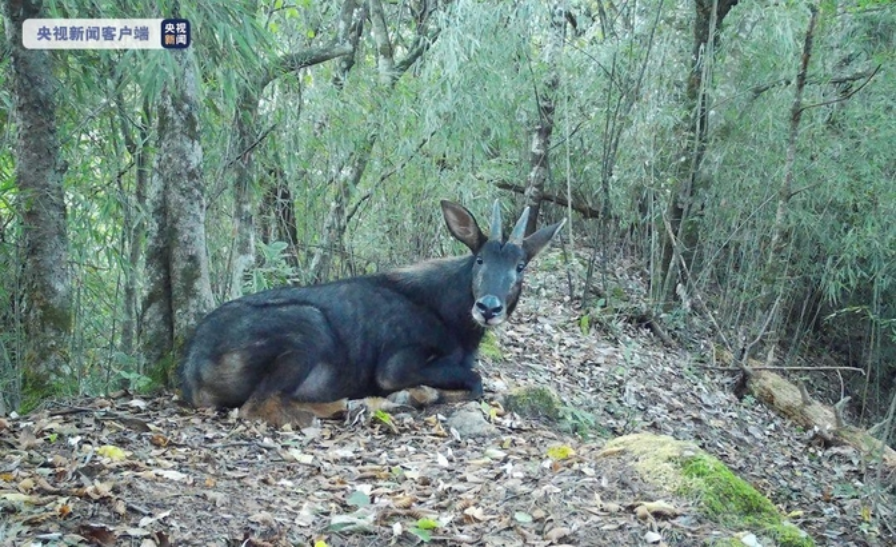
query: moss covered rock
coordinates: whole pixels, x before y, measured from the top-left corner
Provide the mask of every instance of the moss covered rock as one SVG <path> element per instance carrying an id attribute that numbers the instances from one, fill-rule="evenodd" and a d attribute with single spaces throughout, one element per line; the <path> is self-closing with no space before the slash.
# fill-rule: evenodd
<path id="1" fill-rule="evenodd" d="M 561 416 L 561 410 L 562 404 L 560 399 L 549 387 L 527 387 L 514 390 L 504 398 L 504 408 L 526 418 L 546 418 L 553 421 L 559 420 Z"/>
<path id="2" fill-rule="evenodd" d="M 680 441 L 667 436 L 648 434 L 637 434 L 617 438 L 606 444 L 599 457 L 625 459 L 643 480 L 672 494 L 688 499 L 704 518 L 732 531 L 731 537 L 722 539 L 712 545 L 743 545 L 740 539 L 732 533 L 748 530 L 758 536 L 770 539 L 780 547 L 811 547 L 815 545 L 813 540 L 796 526 L 786 521 L 771 501 L 766 498 L 748 483 L 737 476 L 721 462 L 692 443 Z"/>

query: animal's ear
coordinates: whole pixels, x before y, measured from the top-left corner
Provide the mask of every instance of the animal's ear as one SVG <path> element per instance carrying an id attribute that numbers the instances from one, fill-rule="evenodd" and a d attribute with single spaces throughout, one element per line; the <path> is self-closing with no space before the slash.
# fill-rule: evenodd
<path id="1" fill-rule="evenodd" d="M 471 213 L 467 209 L 460 205 L 449 201 L 443 200 L 441 205 L 446 223 L 450 231 L 454 237 L 466 245 L 474 253 L 478 252 L 482 245 L 487 241 L 487 237 L 483 234 Z"/>
<path id="2" fill-rule="evenodd" d="M 544 227 L 524 239 L 522 247 L 526 253 L 527 260 L 531 260 L 542 251 L 544 247 L 548 244 L 559 231 L 565 223 L 566 219 L 563 219 L 561 222 Z"/>

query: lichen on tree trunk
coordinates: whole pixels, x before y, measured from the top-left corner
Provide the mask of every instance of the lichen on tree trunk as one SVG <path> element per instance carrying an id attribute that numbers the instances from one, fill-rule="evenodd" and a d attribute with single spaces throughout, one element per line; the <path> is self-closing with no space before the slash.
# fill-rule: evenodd
<path id="1" fill-rule="evenodd" d="M 189 335 L 201 316 L 211 308 L 213 303 L 209 279 L 206 249 L 204 187 L 202 175 L 202 151 L 199 128 L 199 90 L 197 69 L 190 50 L 172 52 L 172 67 L 158 104 L 158 125 L 159 145 L 148 195 L 150 214 L 146 271 L 147 287 L 141 320 L 141 346 L 144 359 L 151 366 L 167 359 Z"/>
<path id="2" fill-rule="evenodd" d="M 549 173 L 549 153 L 554 125 L 555 99 L 559 85 L 558 64 L 565 40 L 568 8 L 565 2 L 558 2 L 553 5 L 550 23 L 551 27 L 547 42 L 543 51 L 543 60 L 547 68 L 547 74 L 538 90 L 537 99 L 538 119 L 533 130 L 529 154 L 530 167 L 525 191 L 526 203 L 530 210 L 526 231 L 527 236 L 536 230 L 544 189 Z"/>
<path id="3" fill-rule="evenodd" d="M 48 394 L 59 380 L 68 374 L 68 354 L 72 312 L 71 281 L 64 195 L 62 177 L 65 167 L 60 163 L 55 111 L 55 94 L 57 88 L 48 52 L 23 48 L 22 40 L 22 24 L 25 19 L 41 17 L 42 2 L 9 0 L 3 4 L 9 50 L 12 62 L 12 92 L 15 103 L 16 142 L 15 149 L 15 182 L 18 192 L 16 203 L 22 224 L 23 256 L 22 280 L 16 300 L 22 303 L 24 339 L 23 354 L 19 356 L 19 363 L 23 365 L 24 391 L 27 396 L 35 398 Z"/>

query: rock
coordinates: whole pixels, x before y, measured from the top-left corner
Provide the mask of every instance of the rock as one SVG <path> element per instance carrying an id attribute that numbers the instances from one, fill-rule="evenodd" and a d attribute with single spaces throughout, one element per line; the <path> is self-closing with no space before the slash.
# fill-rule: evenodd
<path id="1" fill-rule="evenodd" d="M 550 388 L 540 386 L 515 389 L 504 397 L 504 408 L 526 418 L 545 418 L 552 421 L 558 421 L 561 415 L 561 400 Z"/>
<path id="2" fill-rule="evenodd" d="M 497 428 L 486 420 L 480 408 L 478 403 L 468 403 L 460 408 L 451 416 L 447 419 L 447 425 L 455 430 L 462 438 L 469 437 L 476 437 L 491 436 L 497 434 Z"/>

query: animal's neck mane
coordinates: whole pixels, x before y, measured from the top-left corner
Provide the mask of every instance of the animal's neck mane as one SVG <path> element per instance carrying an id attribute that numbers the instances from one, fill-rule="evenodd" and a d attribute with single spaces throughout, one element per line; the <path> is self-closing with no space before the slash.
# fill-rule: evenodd
<path id="1" fill-rule="evenodd" d="M 465 337 L 469 337 L 472 344 L 477 345 L 486 331 L 473 320 L 471 311 L 474 304 L 472 289 L 472 269 L 475 256 L 465 256 L 433 259 L 393 270 L 384 274 L 385 278 L 400 291 L 416 302 L 437 312 L 440 317 Z"/>

